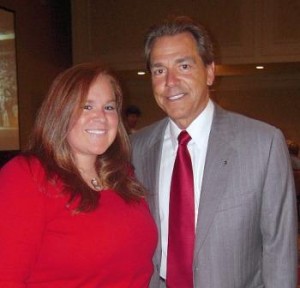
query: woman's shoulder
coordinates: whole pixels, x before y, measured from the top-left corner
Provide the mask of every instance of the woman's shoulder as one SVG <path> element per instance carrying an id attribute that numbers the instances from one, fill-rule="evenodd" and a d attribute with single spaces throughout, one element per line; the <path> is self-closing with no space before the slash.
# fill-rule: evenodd
<path id="1" fill-rule="evenodd" d="M 16 179 L 22 175 L 29 175 L 27 174 L 33 175 L 38 178 L 44 176 L 45 174 L 43 167 L 41 163 L 37 157 L 29 155 L 23 155 L 21 154 L 16 156 L 6 163 L 0 170 L 0 177 L 4 176 L 4 174 L 7 178 L 10 174 L 15 175 Z"/>
<path id="2" fill-rule="evenodd" d="M 59 180 L 55 178 L 49 179 L 45 169 L 44 168 L 41 161 L 35 156 L 31 155 L 27 155 L 19 155 L 15 157 L 5 164 L 0 171 L 0 182 L 1 184 L 0 189 L 2 194 L 6 194 L 15 195 L 15 197 L 19 197 L 21 195 L 30 195 L 36 199 L 40 198 L 41 194 L 43 199 L 56 198 L 61 195 L 62 189 L 62 184 Z"/>
<path id="3" fill-rule="evenodd" d="M 20 154 L 14 157 L 5 164 L 2 168 L 3 169 L 11 169 L 11 167 L 16 168 L 20 167 L 24 169 L 35 168 L 42 168 L 41 162 L 39 160 L 36 156 L 23 154 Z"/>

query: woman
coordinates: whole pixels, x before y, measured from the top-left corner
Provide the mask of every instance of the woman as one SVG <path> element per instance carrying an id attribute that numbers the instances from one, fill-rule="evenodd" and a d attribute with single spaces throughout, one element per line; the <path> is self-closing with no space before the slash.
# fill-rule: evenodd
<path id="1" fill-rule="evenodd" d="M 145 202 L 143 188 L 134 178 L 130 169 L 128 138 L 121 120 L 122 96 L 120 86 L 112 74 L 100 66 L 92 64 L 82 64 L 67 70 L 56 78 L 38 114 L 28 150 L 21 156 L 17 156 L 3 167 L 0 172 L 0 287 L 53 288 L 82 287 L 86 288 L 107 287 L 148 287 L 153 268 L 152 259 L 157 239 L 156 229 Z"/>

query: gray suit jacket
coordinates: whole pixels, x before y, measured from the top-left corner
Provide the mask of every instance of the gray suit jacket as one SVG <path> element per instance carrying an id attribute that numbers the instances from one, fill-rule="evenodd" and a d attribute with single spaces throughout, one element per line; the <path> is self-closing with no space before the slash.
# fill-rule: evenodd
<path id="1" fill-rule="evenodd" d="M 277 129 L 264 123 L 236 114 L 225 111 L 216 105 L 213 122 L 209 138 L 196 231 L 196 241 L 194 255 L 194 287 L 205 288 L 288 288 L 295 288 L 297 280 L 297 224 L 295 191 L 289 155 L 281 132 Z M 149 205 L 159 230 L 160 226 L 158 198 L 158 184 L 163 135 L 168 122 L 166 118 L 132 135 L 133 154 L 132 159 L 137 178 L 143 183 L 149 192 L 148 199 Z M 164 286 L 159 277 L 161 250 L 160 240 L 153 261 L 155 270 L 150 287 L 156 288 Z"/>

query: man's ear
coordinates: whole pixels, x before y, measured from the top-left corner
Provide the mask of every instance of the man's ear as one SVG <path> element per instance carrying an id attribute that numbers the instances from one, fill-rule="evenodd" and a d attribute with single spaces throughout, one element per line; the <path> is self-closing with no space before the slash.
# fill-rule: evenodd
<path id="1" fill-rule="evenodd" d="M 207 74 L 207 85 L 210 86 L 213 84 L 215 77 L 215 64 L 213 61 L 212 63 L 206 66 Z"/>

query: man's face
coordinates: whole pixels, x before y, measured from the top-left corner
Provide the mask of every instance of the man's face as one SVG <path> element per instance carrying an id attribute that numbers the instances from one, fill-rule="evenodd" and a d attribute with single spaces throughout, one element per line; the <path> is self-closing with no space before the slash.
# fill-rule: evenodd
<path id="1" fill-rule="evenodd" d="M 185 32 L 178 35 L 158 37 L 155 41 L 151 51 L 150 62 L 150 66 L 152 78 L 152 85 L 155 98 L 160 108 L 166 112 L 172 120 L 176 123 L 179 128 L 183 129 L 187 128 L 194 119 L 201 113 L 208 103 L 209 95 L 209 90 L 208 86 L 212 84 L 214 79 L 214 63 L 205 66 L 198 52 L 196 42 L 190 33 Z"/>

